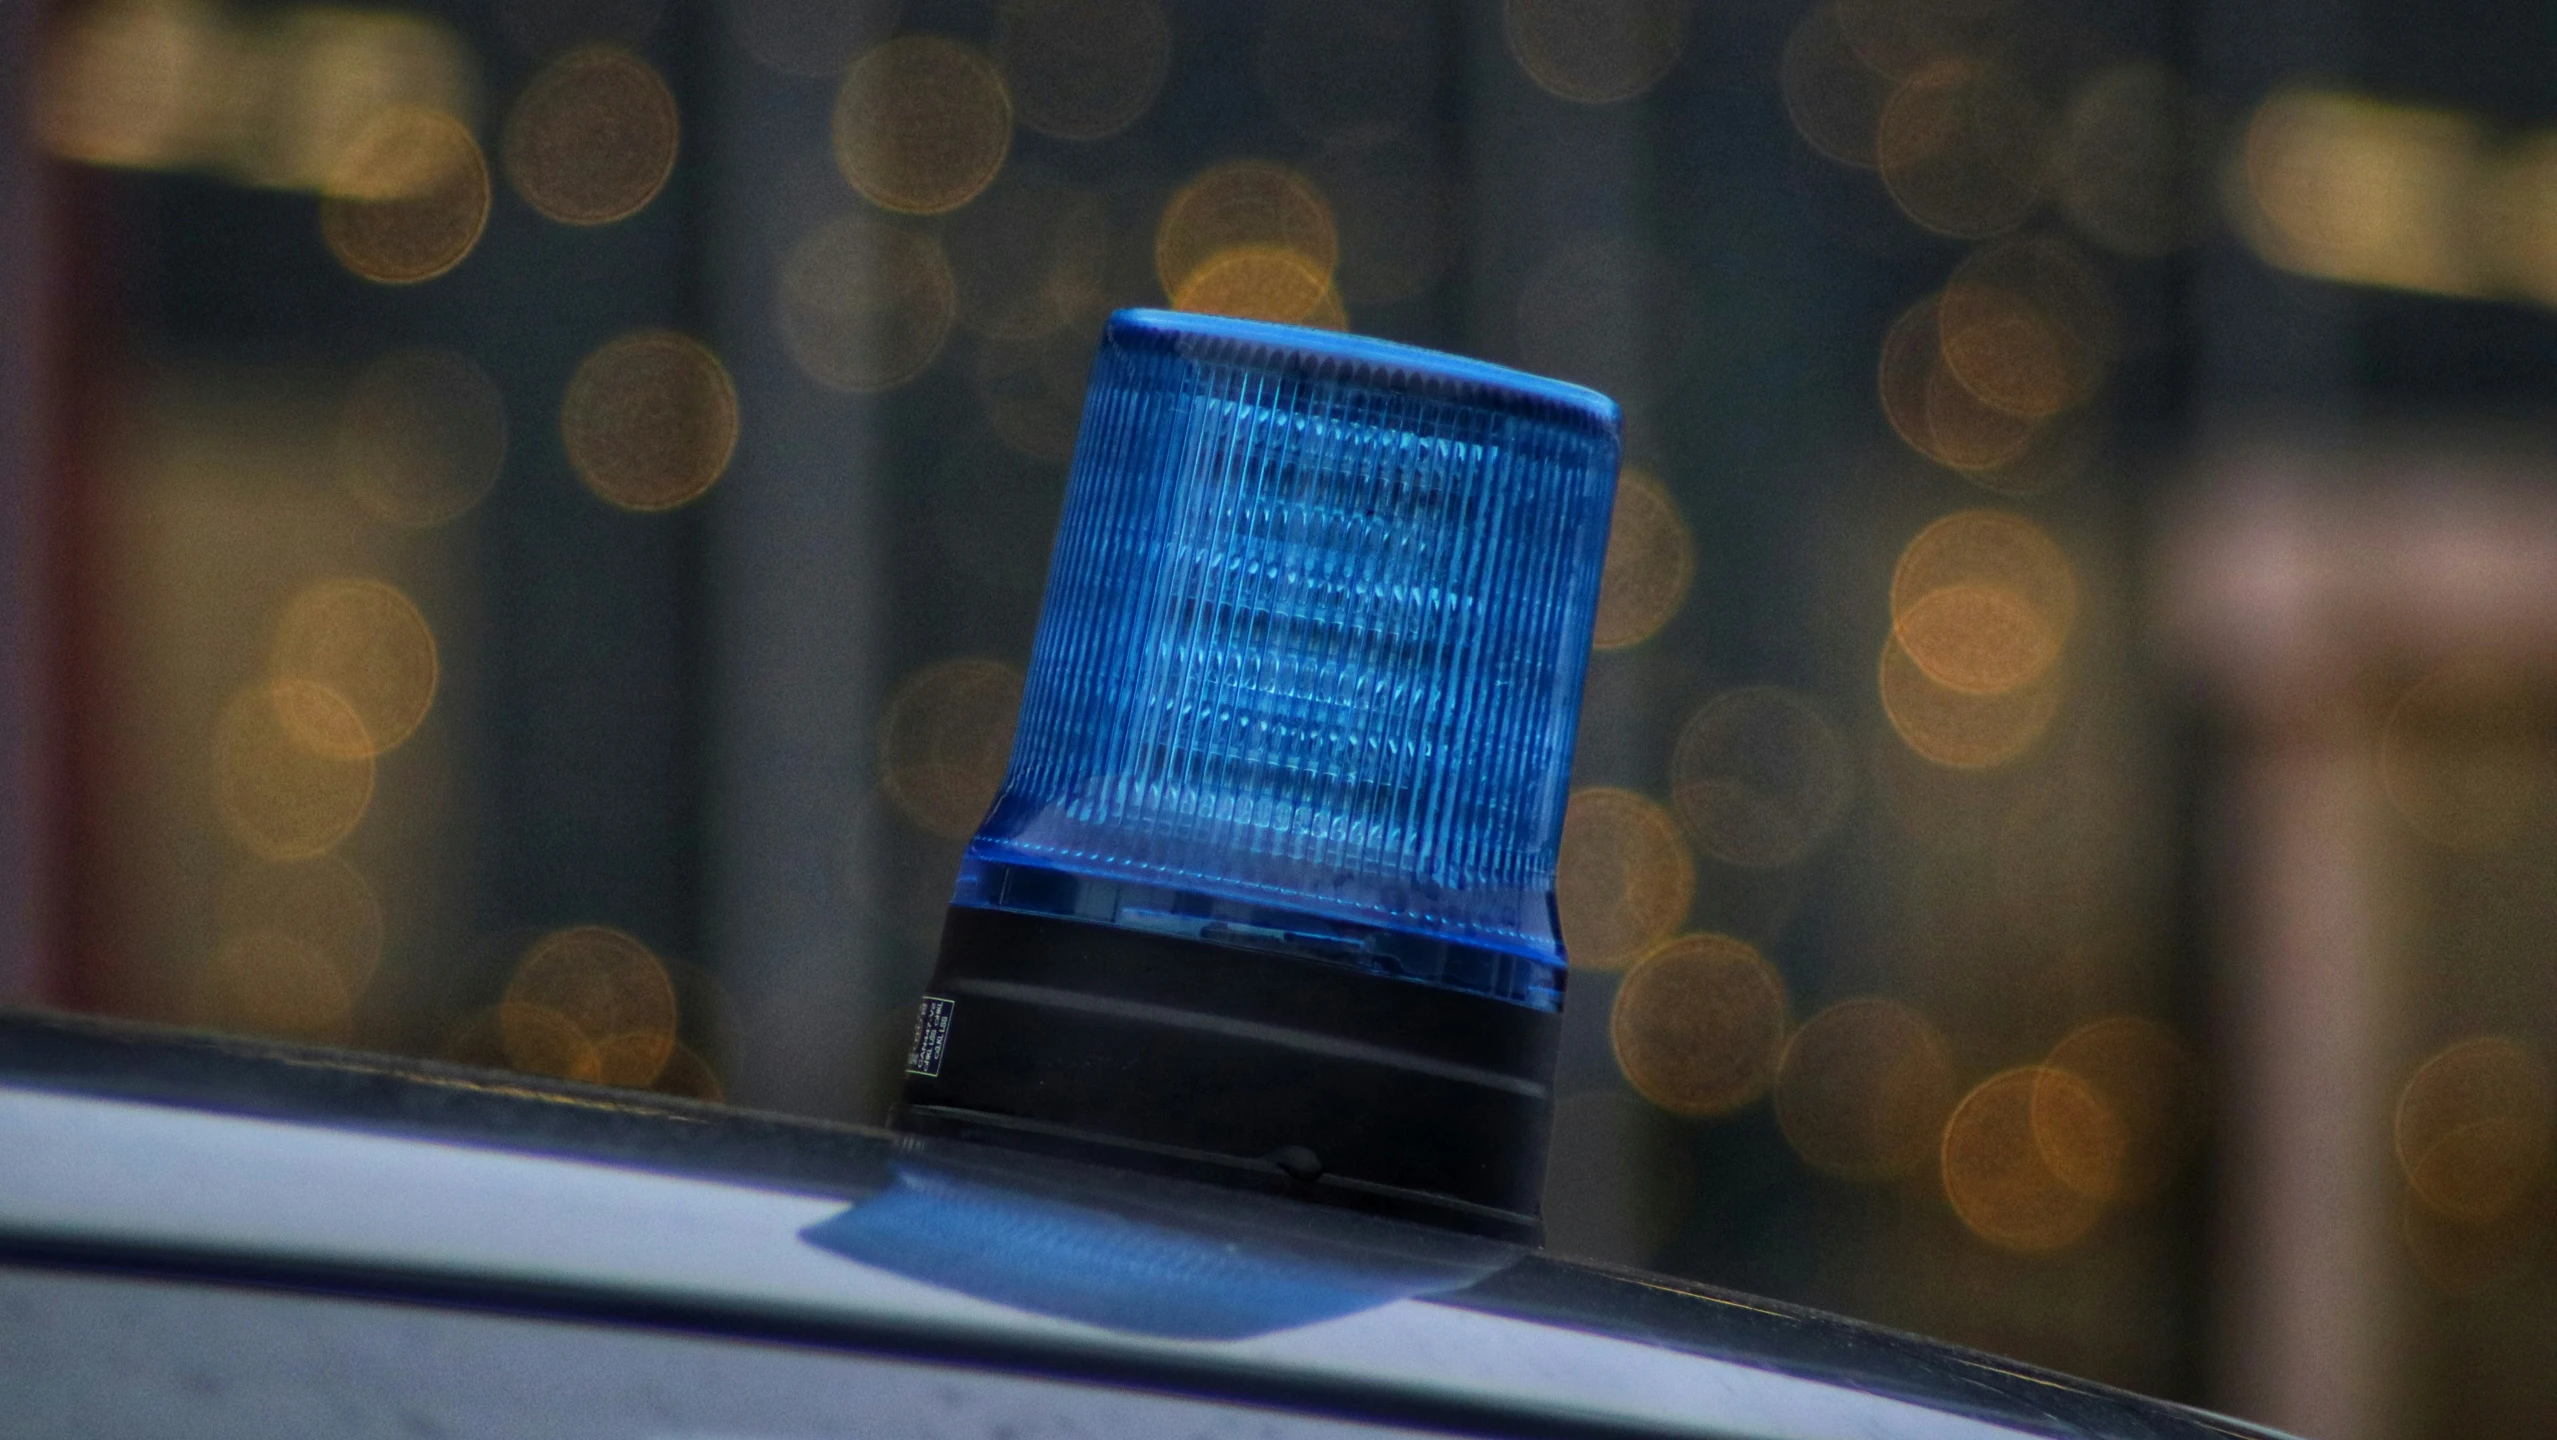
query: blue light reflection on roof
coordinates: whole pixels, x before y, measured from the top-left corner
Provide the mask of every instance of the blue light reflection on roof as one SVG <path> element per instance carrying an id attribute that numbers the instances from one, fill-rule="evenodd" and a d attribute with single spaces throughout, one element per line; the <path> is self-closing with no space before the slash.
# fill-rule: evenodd
<path id="1" fill-rule="evenodd" d="M 1409 1256 L 1253 1233 L 1248 1227 L 1195 1228 L 1131 1215 L 907 1162 L 887 1189 L 800 1233 L 808 1242 L 849 1258 L 1017 1309 L 1136 1334 L 1199 1340 L 1234 1340 L 1337 1318 L 1405 1298 L 1460 1289 L 1515 1257 L 1483 1242 L 1454 1258 Z"/>

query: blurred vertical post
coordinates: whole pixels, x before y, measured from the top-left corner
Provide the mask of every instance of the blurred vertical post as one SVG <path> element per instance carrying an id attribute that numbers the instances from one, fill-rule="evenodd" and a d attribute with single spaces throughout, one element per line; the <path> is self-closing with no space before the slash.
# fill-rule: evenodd
<path id="1" fill-rule="evenodd" d="M 2237 546 L 2188 557 L 2163 600 L 2181 618 L 2176 641 L 2206 651 L 2210 682 L 2236 718 L 2206 845 L 2226 847 L 2214 949 L 2224 1127 L 2219 1142 L 2211 1399 L 2223 1409 L 2332 1440 L 2360 1440 L 2389 1431 L 2398 1379 L 2382 1309 L 2394 1193 L 2383 1115 L 2387 1099 L 2379 1040 L 2387 1019 L 2378 897 L 2384 864 L 2368 851 L 2382 833 L 2365 717 L 2351 717 L 2349 661 L 2324 652 L 2333 617 L 2311 613 L 2315 587 L 2271 553 Z M 2204 444 L 2233 445 L 2235 429 L 2273 416 L 2330 429 L 2352 408 L 2355 354 L 2348 319 L 2297 304 L 2241 258 L 2213 248 L 2192 265 L 2191 423 Z M 2360 47 L 2357 12 L 2332 0 L 2251 0 L 2184 10 L 2195 90 L 2235 112 L 2298 73 L 2349 73 Z M 2274 507 L 2244 534 L 2258 545 L 2288 540 L 2278 505 L 2304 477 L 2252 473 L 2234 490 Z"/>
<path id="2" fill-rule="evenodd" d="M 2224 1382 L 2241 1410 L 2304 1433 L 2348 1439 L 2385 1433 L 2399 1386 L 2387 1285 L 2395 1191 L 2385 1128 L 2370 1121 L 2386 1111 L 2393 1083 L 2378 1057 L 2395 1052 L 2387 918 L 2394 877 L 2386 856 L 2369 729 L 2343 717 L 2286 717 L 2306 724 L 2299 731 L 2258 730 L 2237 742 L 2221 835 L 2232 852 L 2231 889 L 2245 897 L 2226 920 L 2229 948 L 2247 960 L 2224 978 L 2224 1009 L 2242 1040 L 2227 1061 L 2229 1152 L 2246 1157 L 2227 1177 L 2220 1234 L 2228 1258 L 2222 1318 Z"/>
<path id="3" fill-rule="evenodd" d="M 0 6 L 0 128 L 0 311 L 13 319 L 0 333 L 0 1003 L 33 999 L 40 979 L 39 929 L 34 920 L 40 900 L 40 775 L 34 764 L 33 681 L 41 664 L 41 555 L 30 532 L 45 489 L 48 396 L 41 382 L 50 315 L 42 279 L 50 252 L 41 165 L 21 118 L 29 114 L 41 5 Z"/>
<path id="4" fill-rule="evenodd" d="M 2347 458 L 2306 444 L 2221 469 L 2211 501 L 2179 517 L 2169 549 L 2166 601 L 2173 641 L 2200 660 L 2231 743 L 2203 841 L 2226 858 L 2217 937 L 2223 1030 L 2217 1406 L 2301 1433 L 2348 1440 L 2398 1433 L 2417 1396 L 2397 1221 L 2399 1188 L 2390 1121 L 2399 1078 L 2417 1051 L 2421 990 L 2410 959 L 2414 850 L 2392 810 L 2380 754 L 2388 674 L 2464 656 L 2544 674 L 2557 649 L 2557 512 L 2534 474 L 2445 456 Z"/>
<path id="5" fill-rule="evenodd" d="M 876 673 L 883 645 L 876 619 L 895 566 L 878 508 L 884 489 L 877 402 L 816 387 L 795 365 L 775 318 L 781 266 L 812 204 L 792 186 L 833 101 L 833 85 L 777 76 L 757 66 L 725 26 L 711 25 L 713 92 L 728 98 L 721 125 L 707 132 L 711 264 L 707 268 L 714 337 L 742 392 L 760 401 L 711 518 L 709 779 L 705 933 L 723 979 L 738 1000 L 739 1053 L 728 1058 L 730 1099 L 793 1112 L 842 1115 L 859 1104 L 878 996 L 866 932 L 846 880 L 878 868 L 866 830 L 849 818 L 875 783 L 868 740 L 886 682 Z M 827 170 L 822 187 L 842 210 L 855 202 Z"/>
<path id="6" fill-rule="evenodd" d="M 2332 1440 L 2361 1440 L 2387 1433 L 2399 1386 L 2387 1301 L 2394 1190 L 2386 1124 L 2394 1035 L 2388 912 L 2394 884 L 2371 718 L 2355 693 L 2364 663 L 2335 608 L 2333 557 L 2304 532 L 2291 477 L 2270 466 L 2223 490 L 2252 500 L 2191 529 L 2167 593 L 2178 639 L 2199 652 L 2227 729 L 2226 771 L 2210 801 L 2205 842 L 2224 856 L 2213 936 L 2223 1028 L 2215 1400 L 2237 1414 Z"/>
<path id="7" fill-rule="evenodd" d="M 1637 539 L 1676 525 L 1683 455 L 1669 454 L 1661 412 L 1673 410 L 1690 295 L 1663 218 L 1692 197 L 1667 131 L 1685 78 L 1674 71 L 1696 21 L 1672 7 L 1519 0 L 1452 11 L 1463 148 L 1454 158 L 1467 241 L 1453 299 L 1448 347 L 1598 388 L 1623 406 L 1623 461 L 1656 500 Z M 1627 964 L 1687 924 L 1695 887 L 1683 838 L 1654 797 L 1667 789 L 1667 745 L 1693 681 L 1659 644 L 1600 638 L 1584 683 L 1571 779 L 1585 834 L 1629 841 L 1642 904 L 1563 915 L 1573 969 L 1544 1210 L 1549 1243 L 1569 1253 L 1633 1264 L 1652 1262 L 1686 1223 L 1694 1188 L 1687 1124 L 1627 1086 L 1608 1040 L 1613 1001 Z M 1621 27 L 1578 49 L 1557 42 L 1613 22 Z M 1591 921 L 1610 922 L 1621 935 L 1591 934 Z M 1666 546 L 1676 552 L 1691 543 L 1682 532 Z"/>
<path id="8" fill-rule="evenodd" d="M 1662 328 L 1676 326 L 1681 297 L 1660 292 L 1676 280 L 1646 242 L 1654 231 L 1655 115 L 1637 96 L 1595 103 L 1565 94 L 1530 76 L 1498 13 L 1486 9 L 1458 30 L 1468 54 L 1462 169 L 1471 265 L 1456 348 L 1598 388 L 1623 404 L 1626 464 L 1662 468 L 1657 425 L 1644 410 L 1677 376 L 1656 373 Z M 1592 661 L 1578 733 L 1573 785 L 1609 784 L 1654 791 L 1664 782 L 1656 738 L 1674 723 L 1663 666 L 1609 660 L 1603 653 Z M 1581 1012 L 1604 1014 L 1603 996 Z"/>

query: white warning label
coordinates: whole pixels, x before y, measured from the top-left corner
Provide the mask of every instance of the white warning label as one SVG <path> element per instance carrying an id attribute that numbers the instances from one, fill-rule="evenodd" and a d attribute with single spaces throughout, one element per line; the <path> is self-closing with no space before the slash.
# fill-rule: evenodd
<path id="1" fill-rule="evenodd" d="M 948 998 L 926 995 L 921 999 L 906 1069 L 908 1073 L 937 1078 L 942 1068 L 956 1003 Z"/>

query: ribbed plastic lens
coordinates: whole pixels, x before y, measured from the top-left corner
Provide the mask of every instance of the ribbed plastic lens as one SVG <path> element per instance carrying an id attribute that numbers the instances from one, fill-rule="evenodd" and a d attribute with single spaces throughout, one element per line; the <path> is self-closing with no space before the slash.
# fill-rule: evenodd
<path id="1" fill-rule="evenodd" d="M 1010 766 L 995 805 L 969 847 L 956 902 L 1073 918 L 1319 958 L 1551 1009 L 1558 1004 L 1563 957 L 1552 898 L 1556 850 L 1617 466 L 1617 407 L 1585 389 L 1400 345 L 1285 326 L 1130 310 L 1112 317 L 1096 364 Z"/>

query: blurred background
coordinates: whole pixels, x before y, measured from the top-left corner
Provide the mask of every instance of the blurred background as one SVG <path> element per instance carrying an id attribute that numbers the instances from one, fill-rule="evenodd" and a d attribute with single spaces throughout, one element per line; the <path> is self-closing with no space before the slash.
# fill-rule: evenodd
<path id="1" fill-rule="evenodd" d="M 33 1004 L 511 1068 L 867 1122 L 885 1113 L 958 859 L 1005 759 L 1092 345 L 1111 308 L 1158 304 L 1351 329 L 1570 377 L 1624 402 L 1627 440 L 1559 883 L 1573 966 L 1547 1218 L 1556 1249 L 1802 1301 L 2334 1438 L 2548 1434 L 2557 1424 L 2551 1045 L 2557 1043 L 2557 413 L 2557 107 L 2545 10 L 2500 0 L 2369 8 L 2323 0 L 1265 0 L 511 1 L 388 6 L 79 0 L 0 7 L 0 993 Z"/>

